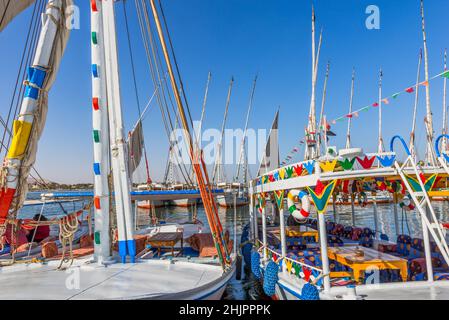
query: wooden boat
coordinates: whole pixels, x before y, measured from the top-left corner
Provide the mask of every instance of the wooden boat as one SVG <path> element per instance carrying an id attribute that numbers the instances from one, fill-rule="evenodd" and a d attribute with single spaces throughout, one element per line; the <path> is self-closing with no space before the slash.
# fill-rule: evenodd
<path id="1" fill-rule="evenodd" d="M 62 249 L 58 251 L 58 244 L 53 241 L 45 242 L 39 250 L 25 256 L 14 254 L 7 260 L 0 259 L 0 285 L 3 289 L 1 295 L 2 299 L 219 299 L 235 271 L 236 250 L 232 251 L 232 241 L 221 225 L 211 191 L 204 186 L 211 185 L 203 168 L 194 165 L 194 171 L 203 202 L 207 203 L 206 212 L 211 234 L 203 233 L 201 223 L 171 224 L 157 225 L 136 232 L 131 203 L 131 178 L 133 170 L 122 170 L 138 167 L 138 158 L 136 153 L 127 154 L 126 150 L 142 151 L 124 146 L 126 138 L 123 129 L 116 27 L 114 1 L 90 0 L 92 60 L 91 70 L 93 93 L 94 191 L 93 202 L 86 208 L 95 225 L 88 224 L 88 234 L 81 237 L 78 244 L 76 235 L 79 231 L 78 214 L 74 212 L 47 222 L 16 219 L 17 211 L 24 199 L 15 196 L 18 191 L 26 195 L 26 180 L 35 160 L 37 142 L 45 121 L 47 99 L 40 97 L 43 92 L 48 92 L 54 79 L 68 39 L 69 29 L 63 21 L 69 21 L 67 8 L 73 4 L 72 0 L 49 0 L 49 5 L 45 7 L 42 21 L 43 25 L 37 42 L 34 61 L 27 74 L 25 94 L 19 116 L 14 125 L 22 130 L 15 130 L 10 149 L 4 163 L 5 177 L 0 195 L 0 237 L 9 225 L 37 227 L 50 224 L 57 226 Z M 163 51 L 167 70 L 173 80 L 174 74 L 159 16 L 161 8 L 156 7 L 156 1 L 150 0 L 151 12 L 155 23 L 158 27 L 159 50 Z M 1 8 L 11 8 L 0 28 L 34 1 L 21 1 L 19 5 L 0 0 Z M 191 236 L 205 238 L 209 241 L 208 255 L 197 253 L 186 243 Z M 184 107 L 177 84 L 172 81 L 171 86 L 177 101 L 178 112 L 186 123 Z M 112 211 L 118 224 L 112 238 L 109 218 Z M 134 133 L 141 136 L 140 118 L 130 135 L 128 142 L 132 142 Z M 108 176 L 111 171 L 110 164 L 112 168 L 114 193 L 110 192 Z M 16 252 L 15 241 L 10 240 L 12 251 Z M 113 196 L 115 201 L 114 207 L 110 208 Z M 39 11 L 34 18 L 40 21 Z M 183 131 L 190 132 L 188 125 Z M 134 161 L 131 167 L 129 159 Z M 190 135 L 186 141 L 192 140 Z"/>
<path id="2" fill-rule="evenodd" d="M 431 199 L 449 197 L 446 185 L 449 174 L 449 152 L 444 146 L 440 151 L 440 143 L 449 138 L 445 133 L 434 141 L 430 105 L 427 98 L 427 128 L 426 159 L 417 164 L 413 138 L 409 147 L 402 137 L 395 136 L 391 138 L 389 152 L 384 151 L 381 127 L 383 97 L 381 84 L 382 72 L 379 83 L 379 103 L 375 103 L 379 111 L 379 132 L 377 153 L 365 153 L 361 147 L 355 154 L 348 143 L 343 151 L 328 153 L 321 157 L 321 151 L 316 148 L 319 143 L 307 144 L 304 161 L 273 169 L 260 175 L 249 184 L 250 204 L 251 238 L 255 247 L 251 254 L 251 268 L 254 275 L 262 281 L 265 293 L 275 299 L 294 300 L 350 300 L 449 299 L 449 249 L 446 233 L 447 223 L 439 219 Z M 352 220 L 350 225 L 343 225 L 338 222 L 338 210 L 334 204 L 333 216 L 326 214 L 330 199 L 341 193 L 348 193 L 352 196 L 386 191 L 393 193 L 392 217 L 395 222 L 397 239 L 391 240 L 379 229 L 376 200 L 371 210 L 365 209 L 357 214 L 370 215 L 374 221 L 374 230 L 365 226 L 356 226 L 354 200 L 350 200 Z M 313 61 L 312 66 L 312 98 L 306 133 L 315 143 L 321 140 L 316 135 L 315 106 L 314 95 L 319 53 L 315 48 L 315 16 L 312 8 Z M 414 210 L 420 221 L 419 235 L 400 234 L 398 226 L 398 209 L 406 211 Z M 279 226 L 267 226 L 267 200 L 276 201 Z M 294 230 L 286 226 L 284 211 L 295 218 Z M 406 155 L 401 159 L 395 147 L 398 141 Z M 418 77 L 417 85 L 404 92 L 411 93 L 417 91 L 421 84 Z M 423 1 L 421 1 L 423 35 L 425 40 Z M 284 207 L 284 196 L 288 198 L 287 212 Z M 429 81 L 426 58 L 426 84 Z M 324 125 L 324 141 L 327 145 L 326 129 Z M 350 108 L 350 113 L 346 118 L 350 120 L 353 114 Z M 447 70 L 440 75 L 449 76 Z M 424 51 L 427 57 L 426 40 Z M 426 93 L 429 98 L 428 84 Z"/>

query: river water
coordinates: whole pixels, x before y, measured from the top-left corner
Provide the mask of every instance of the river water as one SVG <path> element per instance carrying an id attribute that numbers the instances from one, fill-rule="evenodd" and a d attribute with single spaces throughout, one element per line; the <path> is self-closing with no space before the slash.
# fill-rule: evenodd
<path id="1" fill-rule="evenodd" d="M 242 272 L 242 279 L 238 281 L 234 278 L 229 284 L 222 299 L 235 300 L 264 299 L 260 287 L 249 272 Z M 236 210 L 219 208 L 219 216 L 224 228 L 229 230 L 232 238 L 235 221 L 237 233 L 237 238 L 239 242 L 242 229 L 249 221 L 249 207 L 241 207 Z M 421 228 L 421 220 L 415 211 L 403 212 L 398 206 L 398 228 L 400 234 L 407 234 L 413 237 L 422 237 Z M 377 210 L 379 232 L 387 235 L 394 242 L 397 236 L 392 204 L 379 204 Z M 169 222 L 178 222 L 191 220 L 195 210 L 194 208 L 165 207 L 156 210 L 157 218 Z M 62 208 L 70 213 L 81 209 L 86 201 L 74 201 L 57 204 L 46 204 L 43 212 L 48 217 L 64 215 Z M 364 207 L 355 206 L 355 224 L 359 227 L 369 227 L 374 230 L 374 210 L 372 204 Z M 326 220 L 333 221 L 346 225 L 351 225 L 351 206 L 337 206 L 337 212 L 335 216 L 331 205 L 326 216 Z M 449 221 L 449 202 L 434 202 L 435 212 L 439 221 Z M 43 205 L 25 206 L 18 217 L 22 218 L 29 218 L 41 212 Z M 142 227 L 150 224 L 150 210 L 138 209 L 137 224 Z M 203 208 L 200 204 L 196 209 L 197 216 L 205 225 L 205 232 L 208 228 L 206 216 Z M 27 199 L 40 199 L 40 192 L 30 192 Z M 312 212 L 312 217 L 317 215 Z"/>

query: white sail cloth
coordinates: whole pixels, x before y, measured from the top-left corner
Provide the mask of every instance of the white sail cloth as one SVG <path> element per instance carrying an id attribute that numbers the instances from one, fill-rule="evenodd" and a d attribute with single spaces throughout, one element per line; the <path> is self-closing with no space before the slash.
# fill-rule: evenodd
<path id="1" fill-rule="evenodd" d="M 36 158 L 38 143 L 45 125 L 48 106 L 48 93 L 52 86 L 56 78 L 57 72 L 70 35 L 70 30 L 66 27 L 67 15 L 72 13 L 67 12 L 67 8 L 73 5 L 73 0 L 62 0 L 61 21 L 58 27 L 57 32 L 51 53 L 49 66 L 45 66 L 47 69 L 47 75 L 42 89 L 40 92 L 37 107 L 34 116 L 33 125 L 26 152 L 21 164 L 18 187 L 16 191 L 16 195 L 10 208 L 15 208 L 20 209 L 22 206 L 27 194 L 28 188 L 27 180 L 31 169 L 35 162 Z"/>
<path id="2" fill-rule="evenodd" d="M 138 167 L 141 161 L 143 153 L 144 141 L 142 122 L 139 120 L 137 124 L 130 134 L 129 134 L 127 147 L 128 151 L 128 161 L 129 175 L 131 176 Z"/>
<path id="3" fill-rule="evenodd" d="M 35 1 L 33 0 L 0 0 L 0 32 L 19 14 L 28 7 Z"/>
<path id="4" fill-rule="evenodd" d="M 280 164 L 279 157 L 278 130 L 278 123 L 279 109 L 275 116 L 266 146 L 265 152 L 261 161 L 260 166 L 258 172 L 258 177 L 278 168 Z"/>

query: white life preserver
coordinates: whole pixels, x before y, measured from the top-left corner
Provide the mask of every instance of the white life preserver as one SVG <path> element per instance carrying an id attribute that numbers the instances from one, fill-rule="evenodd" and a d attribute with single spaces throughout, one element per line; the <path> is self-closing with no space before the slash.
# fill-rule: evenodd
<path id="1" fill-rule="evenodd" d="M 294 190 L 290 190 L 287 197 L 287 201 L 288 209 L 291 214 L 295 219 L 300 220 L 304 220 L 309 217 L 310 211 L 310 205 L 311 207 L 310 201 L 306 192 L 301 190 L 293 189 Z M 298 198 L 301 202 L 301 207 L 299 210 L 294 201 L 298 201 Z"/>

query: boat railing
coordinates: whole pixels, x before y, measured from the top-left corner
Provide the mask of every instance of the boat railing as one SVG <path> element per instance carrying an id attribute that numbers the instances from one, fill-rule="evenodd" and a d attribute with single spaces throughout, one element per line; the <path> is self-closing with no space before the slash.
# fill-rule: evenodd
<path id="1" fill-rule="evenodd" d="M 323 270 L 315 266 L 313 266 L 292 258 L 284 256 L 279 252 L 266 246 L 264 246 L 262 241 L 258 240 L 259 246 L 258 252 L 261 253 L 265 249 L 268 253 L 272 253 L 267 255 L 272 261 L 278 263 L 279 261 L 288 261 L 291 263 L 291 267 L 289 269 L 284 262 L 283 262 L 283 266 L 282 270 L 287 273 L 295 275 L 306 281 L 310 281 L 315 280 L 322 277 L 323 273 Z M 307 268 L 312 274 L 308 276 L 302 271 Z M 296 273 L 295 265 L 300 266 L 300 272 Z M 275 254 L 276 258 L 272 255 Z"/>

